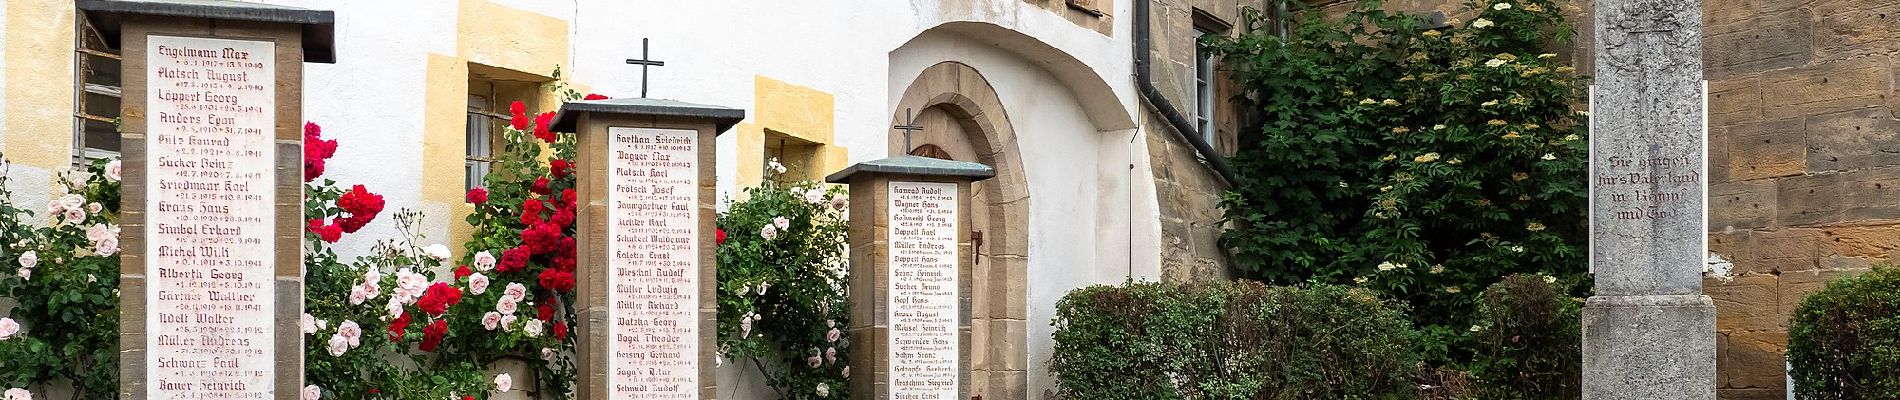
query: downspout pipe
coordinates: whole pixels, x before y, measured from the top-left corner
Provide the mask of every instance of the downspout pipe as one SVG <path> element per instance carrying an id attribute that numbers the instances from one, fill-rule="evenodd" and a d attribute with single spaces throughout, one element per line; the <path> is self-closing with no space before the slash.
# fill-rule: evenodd
<path id="1" fill-rule="evenodd" d="M 1222 178 L 1224 182 L 1231 186 L 1236 182 L 1235 175 L 1223 157 L 1215 151 L 1211 145 L 1204 140 L 1197 127 L 1155 86 L 1151 72 L 1151 33 L 1150 0 L 1135 0 L 1133 28 L 1135 36 L 1135 69 L 1137 86 L 1141 94 L 1164 118 L 1178 135 L 1195 149 L 1201 159 Z"/>

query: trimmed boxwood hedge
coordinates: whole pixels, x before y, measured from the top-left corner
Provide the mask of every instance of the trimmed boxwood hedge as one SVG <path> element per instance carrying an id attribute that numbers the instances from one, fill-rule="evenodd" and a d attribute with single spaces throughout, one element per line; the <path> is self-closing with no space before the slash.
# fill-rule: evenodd
<path id="1" fill-rule="evenodd" d="M 1859 276 L 1837 280 L 1802 301 L 1796 310 L 1790 325 L 1788 355 L 1794 387 L 1799 398 L 1816 400 L 1883 399 L 1900 399 L 1900 268 L 1887 266 Z"/>

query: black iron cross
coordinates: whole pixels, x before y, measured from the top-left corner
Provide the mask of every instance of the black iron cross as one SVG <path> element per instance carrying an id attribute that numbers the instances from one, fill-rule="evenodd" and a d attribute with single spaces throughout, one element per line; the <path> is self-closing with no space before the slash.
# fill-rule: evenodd
<path id="1" fill-rule="evenodd" d="M 642 77 L 640 97 L 644 98 L 647 97 L 647 87 L 648 67 L 653 66 L 665 66 L 664 61 L 651 60 L 648 51 L 648 38 L 642 38 L 642 55 L 640 59 L 630 59 L 626 60 L 626 64 L 640 65 L 642 70 Z"/>
<path id="2" fill-rule="evenodd" d="M 919 131 L 924 130 L 922 126 L 916 125 L 912 119 L 912 109 L 906 108 L 906 121 L 902 124 L 894 125 L 892 129 L 902 130 L 905 138 L 903 151 L 907 153 L 912 149 L 911 142 L 911 134 L 915 131 Z"/>

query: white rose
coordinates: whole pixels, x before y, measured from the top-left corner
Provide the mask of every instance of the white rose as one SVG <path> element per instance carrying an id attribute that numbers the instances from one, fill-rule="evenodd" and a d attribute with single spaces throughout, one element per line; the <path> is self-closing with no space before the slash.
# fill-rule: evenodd
<path id="1" fill-rule="evenodd" d="M 306 385 L 301 392 L 301 400 L 319 400 L 321 395 L 321 389 L 315 385 Z"/>
<path id="2" fill-rule="evenodd" d="M 305 313 L 301 315 L 300 325 L 302 333 L 307 334 L 314 334 L 317 330 L 316 320 L 314 316 L 308 313 Z"/>
<path id="3" fill-rule="evenodd" d="M 827 197 L 825 191 L 819 188 L 815 188 L 805 193 L 805 200 L 811 204 L 822 204 L 827 201 Z"/>
<path id="4" fill-rule="evenodd" d="M 370 296 L 370 294 L 365 287 L 361 285 L 357 285 L 352 288 L 349 299 L 349 303 L 352 305 L 362 305 Z"/>
<path id="5" fill-rule="evenodd" d="M 111 256 L 117 253 L 120 250 L 118 238 L 114 237 L 108 237 L 96 243 L 95 248 L 96 253 L 101 256 Z"/>
<path id="6" fill-rule="evenodd" d="M 86 236 L 89 241 L 96 242 L 100 241 L 109 236 L 109 231 L 105 224 L 95 224 L 87 228 L 86 232 Z"/>
<path id="7" fill-rule="evenodd" d="M 18 276 L 23 280 L 30 280 L 33 269 L 31 268 L 19 268 L 16 274 Z"/>
<path id="8" fill-rule="evenodd" d="M 775 217 L 773 221 L 773 225 L 777 227 L 778 229 L 783 230 L 789 229 L 790 220 L 784 217 Z"/>
<path id="9" fill-rule="evenodd" d="M 768 240 L 772 240 L 777 236 L 778 232 L 774 225 L 765 225 L 761 230 L 760 235 L 763 239 Z"/>
<path id="10" fill-rule="evenodd" d="M 37 266 L 39 259 L 35 251 L 26 251 L 21 254 L 18 260 L 19 264 L 24 268 L 33 268 Z"/>
<path id="11" fill-rule="evenodd" d="M 31 400 L 31 393 L 25 389 L 17 388 L 13 388 L 11 389 L 7 389 L 4 393 L 4 400 Z"/>
<path id="12" fill-rule="evenodd" d="M 105 172 L 106 176 L 110 181 L 115 182 L 122 180 L 122 164 L 121 160 L 113 160 L 108 163 L 105 168 Z"/>
<path id="13" fill-rule="evenodd" d="M 510 375 L 505 373 L 501 373 L 494 378 L 494 382 L 497 392 L 507 392 L 511 390 L 512 386 L 512 379 Z"/>
<path id="14" fill-rule="evenodd" d="M 844 366 L 841 371 L 842 378 L 846 378 L 847 380 L 850 376 L 850 366 Z"/>
<path id="15" fill-rule="evenodd" d="M 819 383 L 815 389 L 817 396 L 823 398 L 829 396 L 829 391 L 828 384 L 824 383 Z"/>
<path id="16" fill-rule="evenodd" d="M 501 318 L 500 325 L 504 331 L 513 331 L 514 327 L 514 322 L 517 321 L 517 317 L 512 315 L 506 315 Z"/>
<path id="17" fill-rule="evenodd" d="M 842 210 L 846 207 L 848 199 L 846 195 L 838 195 L 832 197 L 830 201 L 831 203 L 831 207 L 835 210 Z"/>
<path id="18" fill-rule="evenodd" d="M 65 210 L 64 215 L 65 219 L 65 223 L 72 224 L 77 224 L 83 222 L 87 214 L 83 209 L 77 208 L 70 208 Z"/>
<path id="19" fill-rule="evenodd" d="M 6 340 L 19 333 L 21 329 L 20 325 L 12 318 L 0 318 L 0 340 Z"/>
<path id="20" fill-rule="evenodd" d="M 346 338 L 352 348 L 360 346 L 360 340 L 362 333 L 360 325 L 351 320 L 346 320 L 340 323 L 337 330 L 337 334 Z"/>
<path id="21" fill-rule="evenodd" d="M 504 297 L 499 299 L 496 306 L 496 311 L 505 315 L 514 314 L 518 309 L 518 301 L 512 301 L 510 298 Z"/>
<path id="22" fill-rule="evenodd" d="M 333 335 L 328 342 L 328 351 L 333 356 L 339 357 L 345 353 L 348 349 L 348 340 L 340 335 Z"/>
<path id="23" fill-rule="evenodd" d="M 543 324 L 537 320 L 529 320 L 523 326 L 525 334 L 529 337 L 540 337 L 543 332 Z"/>
<path id="24" fill-rule="evenodd" d="M 477 270 L 484 271 L 492 270 L 495 266 L 497 261 L 495 257 L 488 251 L 482 251 L 474 255 L 473 262 Z"/>
<path id="25" fill-rule="evenodd" d="M 553 349 L 545 347 L 541 349 L 541 353 L 544 360 L 551 360 L 555 358 L 556 354 Z"/>
<path id="26" fill-rule="evenodd" d="M 99 213 L 104 209 L 101 203 L 94 202 L 87 204 L 86 209 L 90 212 L 95 214 Z"/>
<path id="27" fill-rule="evenodd" d="M 386 310 L 389 317 L 393 319 L 401 317 L 404 311 L 403 307 L 403 303 L 400 298 L 392 297 L 386 305 Z"/>
<path id="28" fill-rule="evenodd" d="M 512 299 L 512 301 L 517 302 L 521 301 L 525 299 L 525 286 L 519 283 L 510 283 L 505 288 L 503 293 L 505 297 Z"/>
<path id="29" fill-rule="evenodd" d="M 66 210 L 81 209 L 86 202 L 86 199 L 82 196 L 78 194 L 68 194 L 60 198 L 61 208 Z"/>
<path id="30" fill-rule="evenodd" d="M 438 261 L 447 261 L 451 256 L 451 252 L 445 245 L 439 244 L 433 244 L 424 248 L 423 250 L 426 255 Z"/>
<path id="31" fill-rule="evenodd" d="M 470 293 L 474 295 L 478 295 L 483 294 L 490 283 L 489 279 L 484 275 L 480 273 L 475 273 L 470 276 L 468 286 Z"/>
<path id="32" fill-rule="evenodd" d="M 497 312 L 492 311 L 485 313 L 481 321 L 484 328 L 491 331 L 498 329 L 502 319 L 503 318 L 501 314 Z"/>
<path id="33" fill-rule="evenodd" d="M 58 199 L 52 199 L 48 201 L 47 209 L 49 214 L 54 215 L 62 214 L 65 209 L 62 202 Z"/>

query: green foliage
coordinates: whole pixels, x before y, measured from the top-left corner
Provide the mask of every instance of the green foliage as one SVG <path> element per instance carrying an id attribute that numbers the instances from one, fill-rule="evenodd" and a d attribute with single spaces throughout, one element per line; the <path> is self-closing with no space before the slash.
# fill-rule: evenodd
<path id="1" fill-rule="evenodd" d="M 34 212 L 19 208 L 12 203 L 6 161 L 0 157 L 0 244 L 0 298 L 9 298 L 19 302 L 8 314 L 0 315 L 0 389 L 17 388 L 45 394 L 54 385 L 71 384 L 74 399 L 112 399 L 118 395 L 119 304 L 118 285 L 120 270 L 118 252 L 119 160 L 97 160 L 88 165 L 86 173 L 64 172 L 60 180 L 65 192 L 49 204 L 44 226 L 35 226 Z M 18 333 L 6 334 L 17 323 Z"/>
<path id="2" fill-rule="evenodd" d="M 1124 286 L 1092 286 L 1073 291 L 1058 302 L 1051 367 L 1063 397 L 1089 399 L 1411 399 L 1419 394 L 1414 382 L 1418 359 L 1412 348 L 1415 334 L 1403 313 L 1403 306 L 1382 301 L 1368 290 L 1338 286 L 1269 287 L 1248 280 L 1187 287 L 1161 283 L 1131 283 Z"/>
<path id="3" fill-rule="evenodd" d="M 1480 399 L 1576 399 L 1581 397 L 1581 350 L 1580 301 L 1572 297 L 1551 277 L 1515 273 L 1487 289 L 1480 295 L 1480 324 L 1473 326 L 1478 354 L 1467 369 L 1480 380 L 1476 393 Z"/>
<path id="4" fill-rule="evenodd" d="M 1802 399 L 1837 400 L 1900 398 L 1900 268 L 1883 266 L 1863 275 L 1838 280 L 1803 300 L 1797 308 L 1790 324 L 1788 355 L 1795 392 Z"/>
<path id="5" fill-rule="evenodd" d="M 849 276 L 845 256 L 847 226 L 844 220 L 845 188 L 812 182 L 782 183 L 768 181 L 759 186 L 745 189 L 745 199 L 731 203 L 717 220 L 725 241 L 718 246 L 718 332 L 721 360 L 750 361 L 767 377 L 768 383 L 785 399 L 849 398 L 848 322 L 849 300 L 845 294 Z"/>
<path id="6" fill-rule="evenodd" d="M 1539 273 L 1571 282 L 1583 282 L 1587 203 L 1585 115 L 1570 108 L 1584 102 L 1583 79 L 1543 48 L 1566 40 L 1571 31 L 1553 0 L 1512 0 L 1494 3 L 1474 2 L 1476 18 L 1469 22 L 1451 20 L 1451 28 L 1427 29 L 1419 17 L 1381 12 L 1379 1 L 1366 1 L 1339 20 L 1312 11 L 1289 40 L 1265 31 L 1247 32 L 1234 39 L 1209 39 L 1250 97 L 1239 99 L 1262 116 L 1257 134 L 1249 135 L 1232 160 L 1239 177 L 1222 201 L 1230 228 L 1222 237 L 1243 274 L 1277 284 L 1309 282 L 1356 284 L 1411 304 L 1413 321 L 1428 332 L 1422 347 L 1428 360 L 1455 361 L 1469 358 L 1472 350 L 1461 346 L 1474 319 L 1477 290 L 1513 273 Z"/>

